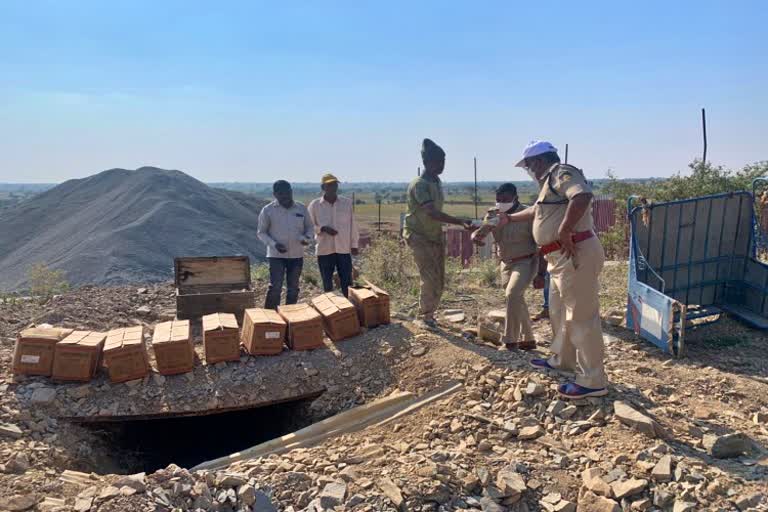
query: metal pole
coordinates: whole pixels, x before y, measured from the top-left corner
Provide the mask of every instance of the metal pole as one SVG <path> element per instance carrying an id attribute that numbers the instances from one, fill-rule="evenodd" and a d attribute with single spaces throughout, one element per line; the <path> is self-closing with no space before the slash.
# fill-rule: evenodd
<path id="1" fill-rule="evenodd" d="M 707 140 L 706 121 L 706 117 L 705 110 L 703 107 L 701 110 L 702 119 L 703 141 L 703 152 L 702 163 L 706 163 L 707 155 Z"/>
<path id="2" fill-rule="evenodd" d="M 477 160 L 474 156 L 474 197 L 473 197 L 475 208 L 475 219 L 479 218 L 478 217 L 478 199 L 477 176 Z"/>
<path id="3" fill-rule="evenodd" d="M 567 164 L 568 162 L 569 145 L 566 142 L 565 151 L 565 162 L 563 163 Z"/>

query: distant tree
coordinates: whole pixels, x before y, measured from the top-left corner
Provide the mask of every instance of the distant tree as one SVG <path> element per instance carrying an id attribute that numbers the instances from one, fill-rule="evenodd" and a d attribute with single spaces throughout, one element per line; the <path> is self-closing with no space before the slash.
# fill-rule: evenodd
<path id="1" fill-rule="evenodd" d="M 600 235 L 609 257 L 626 257 L 627 215 L 626 207 L 628 198 L 633 195 L 642 197 L 651 202 L 664 202 L 734 191 L 751 190 L 752 181 L 756 178 L 768 176 L 768 161 L 754 163 L 735 171 L 711 163 L 695 160 L 688 166 L 691 171 L 687 176 L 679 172 L 669 178 L 639 182 L 618 179 L 612 171 L 608 171 L 606 180 L 598 192 L 612 196 L 616 201 L 616 224 L 607 232 Z"/>
<path id="2" fill-rule="evenodd" d="M 751 190 L 752 181 L 756 178 L 768 176 L 768 160 L 748 165 L 739 170 L 734 171 L 721 166 L 716 166 L 708 162 L 703 162 L 696 160 L 688 165 L 692 172 L 688 177 L 678 173 L 654 186 L 652 198 L 658 201 L 667 201 L 720 193 L 745 190 Z"/>

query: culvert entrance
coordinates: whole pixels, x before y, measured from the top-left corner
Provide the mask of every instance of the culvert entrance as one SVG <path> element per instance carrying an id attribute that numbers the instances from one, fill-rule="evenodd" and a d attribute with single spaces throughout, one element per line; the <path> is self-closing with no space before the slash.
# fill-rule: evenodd
<path id="1" fill-rule="evenodd" d="M 152 472 L 166 467 L 172 463 L 185 468 L 190 468 L 200 463 L 237 452 L 302 428 L 313 422 L 309 410 L 309 405 L 316 396 L 266 406 L 200 415 L 175 416 L 149 419 L 134 419 L 84 422 L 80 424 L 91 430 L 105 441 L 109 447 L 110 467 L 118 466 L 123 473 Z M 93 468 L 97 473 L 100 468 Z"/>

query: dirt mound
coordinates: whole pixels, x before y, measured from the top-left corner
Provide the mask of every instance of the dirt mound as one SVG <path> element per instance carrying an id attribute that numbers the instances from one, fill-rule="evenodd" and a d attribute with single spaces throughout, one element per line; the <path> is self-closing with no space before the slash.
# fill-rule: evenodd
<path id="1" fill-rule="evenodd" d="M 68 181 L 0 214 L 0 289 L 18 289 L 26 286 L 27 272 L 31 263 L 42 262 L 55 269 L 63 269 L 70 284 L 116 284 L 159 281 L 171 278 L 173 257 L 242 254 L 261 260 L 265 254 L 264 246 L 256 238 L 257 219 L 262 203 L 249 197 L 210 187 L 182 172 L 143 167 L 136 170 L 113 169 L 82 179 Z"/>

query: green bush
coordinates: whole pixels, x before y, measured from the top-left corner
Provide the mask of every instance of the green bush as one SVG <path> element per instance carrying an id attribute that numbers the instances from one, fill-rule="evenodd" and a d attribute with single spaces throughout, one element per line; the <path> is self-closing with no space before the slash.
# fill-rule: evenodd
<path id="1" fill-rule="evenodd" d="M 374 238 L 371 245 L 362 252 L 360 259 L 360 270 L 362 275 L 370 281 L 388 291 L 393 296 L 416 296 L 419 288 L 419 274 L 411 252 L 403 240 L 395 235 L 383 233 Z"/>
<path id="2" fill-rule="evenodd" d="M 608 182 L 600 188 L 600 193 L 612 196 L 616 202 L 616 223 L 609 231 L 599 235 L 608 257 L 612 259 L 624 259 L 628 257 L 628 243 L 627 212 L 626 207 L 628 198 L 633 195 L 639 196 L 651 202 L 664 202 L 734 191 L 751 190 L 752 182 L 755 178 L 768 176 L 768 161 L 754 163 L 735 171 L 711 163 L 694 160 L 689 166 L 690 174 L 684 175 L 679 172 L 667 179 L 650 180 L 643 182 L 619 180 L 612 172 L 608 171 Z"/>
<path id="3" fill-rule="evenodd" d="M 628 258 L 628 235 L 627 224 L 623 217 L 617 216 L 617 223 L 608 230 L 599 234 L 599 238 L 603 246 L 607 259 L 612 260 L 622 260 Z"/>
<path id="4" fill-rule="evenodd" d="M 499 275 L 500 277 L 499 264 L 494 256 L 484 260 L 479 260 L 475 262 L 474 267 L 477 268 L 478 283 L 480 286 L 494 288 L 499 287 Z"/>
<path id="5" fill-rule="evenodd" d="M 269 276 L 270 276 L 268 263 L 262 262 L 251 266 L 251 280 L 253 283 L 262 282 L 269 283 Z"/>
<path id="6" fill-rule="evenodd" d="M 304 261 L 302 272 L 302 279 L 304 283 L 316 287 L 322 288 L 322 278 L 320 274 L 316 257 L 307 257 Z"/>
<path id="7" fill-rule="evenodd" d="M 28 272 L 28 278 L 30 285 L 30 294 L 44 302 L 48 300 L 55 295 L 63 293 L 69 289 L 69 285 L 62 270 L 58 270 L 50 269 L 45 263 L 35 263 L 30 268 Z"/>

